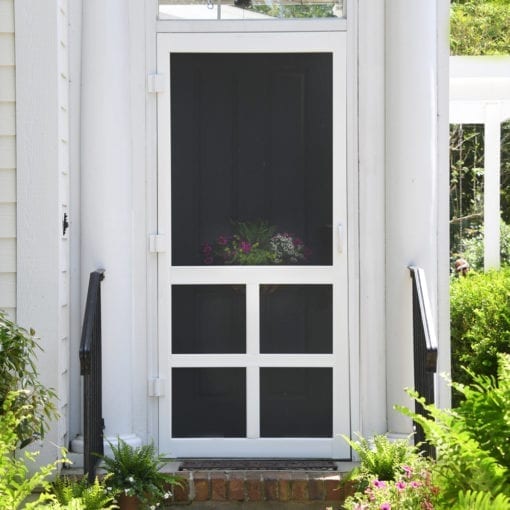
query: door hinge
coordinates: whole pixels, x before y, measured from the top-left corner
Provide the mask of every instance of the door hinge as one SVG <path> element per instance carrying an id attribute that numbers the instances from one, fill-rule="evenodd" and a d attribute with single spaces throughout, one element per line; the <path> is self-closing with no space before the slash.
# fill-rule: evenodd
<path id="1" fill-rule="evenodd" d="M 154 234 L 149 236 L 149 251 L 152 253 L 160 253 L 166 251 L 166 236 L 161 234 Z"/>
<path id="2" fill-rule="evenodd" d="M 163 74 L 154 73 L 148 75 L 147 88 L 149 93 L 158 93 L 166 91 L 166 76 Z"/>
<path id="3" fill-rule="evenodd" d="M 149 379 L 149 387 L 148 389 L 149 397 L 160 397 L 164 396 L 165 382 L 165 380 L 161 378 L 157 377 Z"/>

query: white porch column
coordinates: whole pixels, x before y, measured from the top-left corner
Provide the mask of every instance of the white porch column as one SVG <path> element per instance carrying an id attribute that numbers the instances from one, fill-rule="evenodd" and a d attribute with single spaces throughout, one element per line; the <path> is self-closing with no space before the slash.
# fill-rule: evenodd
<path id="1" fill-rule="evenodd" d="M 133 435 L 132 374 L 132 355 L 133 345 L 132 322 L 133 313 L 132 228 L 132 166 L 130 108 L 129 28 L 128 9 L 124 0 L 88 0 L 83 2 L 81 122 L 81 208 L 82 298 L 84 303 L 89 273 L 99 267 L 107 270 L 102 284 L 103 364 L 103 416 L 105 420 L 105 436 L 115 439 L 117 435 L 135 445 L 140 441 Z"/>
<path id="2" fill-rule="evenodd" d="M 484 141 L 484 268 L 486 271 L 490 269 L 500 268 L 500 150 L 500 132 L 501 128 L 500 123 L 500 107 L 499 103 L 486 103 L 486 110 Z"/>
<path id="3" fill-rule="evenodd" d="M 436 1 L 426 0 L 387 0 L 386 5 L 386 227 L 386 296 L 387 318 L 386 328 L 387 348 L 386 354 L 387 382 L 388 432 L 396 434 L 408 434 L 411 430 L 411 422 L 393 410 L 394 404 L 413 405 L 404 392 L 404 387 L 413 387 L 412 289 L 408 266 L 412 264 L 422 267 L 426 273 L 433 314 L 437 318 L 438 264 L 439 175 L 438 166 L 438 52 L 447 41 L 447 31 L 440 35 L 438 48 L 438 27 L 443 25 L 437 10 Z M 445 80 L 444 87 L 448 87 L 447 77 L 440 76 Z M 447 123 L 448 109 L 444 112 Z"/>

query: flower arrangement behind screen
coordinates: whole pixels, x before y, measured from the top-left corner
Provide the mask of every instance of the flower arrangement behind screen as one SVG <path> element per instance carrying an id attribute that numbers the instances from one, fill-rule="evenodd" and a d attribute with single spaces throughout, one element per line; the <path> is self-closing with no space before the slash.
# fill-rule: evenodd
<path id="1" fill-rule="evenodd" d="M 254 222 L 233 222 L 233 231 L 231 235 L 221 234 L 213 242 L 204 242 L 201 247 L 201 255 L 203 263 L 207 265 L 279 265 L 304 264 L 308 262 L 311 252 L 300 237 L 292 233 L 284 232 L 278 232 L 275 227 L 264 221 L 256 221 Z"/>

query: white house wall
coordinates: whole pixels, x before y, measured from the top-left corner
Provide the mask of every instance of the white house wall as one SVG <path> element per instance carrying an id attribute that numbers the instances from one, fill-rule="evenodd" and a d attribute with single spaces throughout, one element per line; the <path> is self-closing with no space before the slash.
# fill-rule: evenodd
<path id="1" fill-rule="evenodd" d="M 164 26 L 156 20 L 157 3 L 152 0 L 68 0 L 53 0 L 0 0 L 0 306 L 16 312 L 21 325 L 35 327 L 45 350 L 39 364 L 44 383 L 57 389 L 62 418 L 48 439 L 64 446 L 81 431 L 80 382 L 77 354 L 88 271 L 105 265 L 104 306 L 122 306 L 114 316 L 105 317 L 110 361 L 118 352 L 127 363 L 107 380 L 107 433 L 158 439 L 156 398 L 147 397 L 148 379 L 157 374 L 157 256 L 148 252 L 148 235 L 157 232 L 156 95 L 146 93 L 147 74 L 154 71 L 156 30 Z M 403 386 L 412 384 L 410 315 L 411 287 L 406 265 L 416 263 L 425 267 L 439 325 L 442 370 L 448 367 L 448 175 L 435 173 L 447 162 L 447 129 L 436 126 L 433 113 L 443 114 L 445 96 L 435 97 L 434 111 L 423 108 L 419 111 L 430 120 L 425 137 L 446 142 L 446 146 L 428 153 L 419 136 L 405 142 L 412 135 L 408 118 L 417 105 L 411 87 L 400 95 L 397 89 L 414 75 L 400 69 L 405 34 L 400 34 L 398 12 L 409 9 L 418 28 L 422 23 L 419 7 L 443 29 L 449 13 L 432 11 L 429 0 L 414 2 L 355 0 L 347 2 L 351 78 L 348 151 L 349 191 L 355 207 L 350 209 L 353 237 L 349 240 L 359 258 L 359 269 L 350 274 L 352 331 L 356 338 L 352 345 L 353 432 L 409 432 L 409 423 L 392 414 L 392 404 L 405 400 Z M 113 116 L 107 133 L 93 133 L 102 125 L 98 104 L 106 99 L 111 107 L 117 100 L 130 110 L 123 123 Z M 425 41 L 414 46 L 441 69 L 445 59 L 438 54 L 435 35 L 418 33 Z M 80 217 L 100 230 L 108 221 L 114 237 L 85 229 Z M 119 54 L 120 62 L 95 40 L 103 37 Z M 114 23 L 101 26 L 93 18 L 108 11 Z M 69 213 L 70 229 L 65 236 L 62 232 L 63 213 Z M 121 211 L 116 211 L 121 191 L 129 197 Z M 443 70 L 429 76 L 436 84 L 445 79 Z M 69 333 L 69 293 L 72 297 L 72 334 Z M 71 287 L 69 291 L 69 245 L 72 241 Z M 386 32 L 394 27 L 401 41 L 390 39 Z M 102 199 L 94 195 L 93 175 L 102 194 Z M 119 396 L 124 388 L 122 417 L 118 412 Z M 81 60 L 87 48 L 95 47 L 100 59 L 92 51 Z M 16 22 L 16 57 L 14 62 L 14 18 Z M 409 172 L 400 157 L 409 155 Z M 18 101 L 15 132 L 15 88 Z M 114 282 L 121 282 L 122 292 L 116 292 Z M 415 35 L 410 27 L 408 36 L 411 42 Z M 48 457 L 56 456 L 56 450 L 48 450 Z M 88 189 L 82 185 L 84 178 L 89 180 Z M 415 155 L 423 149 L 427 158 Z M 436 230 L 441 220 L 445 229 Z M 412 66 L 420 63 L 409 57 Z M 72 183 L 69 205 L 69 179 Z M 118 333 L 121 325 L 127 334 Z M 102 64 L 104 72 L 95 73 Z"/>
<path id="2" fill-rule="evenodd" d="M 0 309 L 5 310 L 11 318 L 15 319 L 16 303 L 16 156 L 15 87 L 15 56 L 14 33 L 14 0 L 0 0 Z"/>
<path id="3" fill-rule="evenodd" d="M 35 328 L 42 349 L 38 363 L 41 382 L 57 391 L 60 419 L 53 426 L 42 449 L 41 462 L 47 462 L 58 457 L 61 451 L 54 445 L 67 445 L 68 438 L 69 338 L 69 231 L 63 232 L 64 214 L 68 214 L 69 196 L 69 126 L 68 73 L 68 23 L 67 0 L 15 0 L 16 88 L 17 218 L 17 320 L 22 326 Z"/>

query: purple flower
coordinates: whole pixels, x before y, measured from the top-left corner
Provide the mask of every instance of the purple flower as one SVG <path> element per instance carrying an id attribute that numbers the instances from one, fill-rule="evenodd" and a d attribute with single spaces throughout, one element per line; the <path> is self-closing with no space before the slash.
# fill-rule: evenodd
<path id="1" fill-rule="evenodd" d="M 380 505 L 380 510 L 391 510 L 391 506 L 390 503 L 386 502 Z"/>
<path id="2" fill-rule="evenodd" d="M 225 246 L 228 242 L 228 238 L 223 235 L 220 235 L 217 240 L 217 244 L 223 246 Z"/>
<path id="3" fill-rule="evenodd" d="M 377 488 L 384 488 L 386 487 L 386 483 L 384 481 L 376 480 L 378 479 L 374 480 L 373 485 Z"/>
<path id="4" fill-rule="evenodd" d="M 295 247 L 299 247 L 304 245 L 303 241 L 298 237 L 293 240 L 293 244 Z"/>
<path id="5" fill-rule="evenodd" d="M 243 253 L 247 254 L 250 253 L 252 247 L 250 243 L 247 241 L 241 241 L 240 243 L 240 247 Z"/>
<path id="6" fill-rule="evenodd" d="M 207 265 L 211 265 L 213 262 L 213 258 L 210 256 L 204 258 L 204 263 Z"/>
<path id="7" fill-rule="evenodd" d="M 202 245 L 202 252 L 204 255 L 208 255 L 211 254 L 213 249 L 211 245 L 207 242 Z"/>

